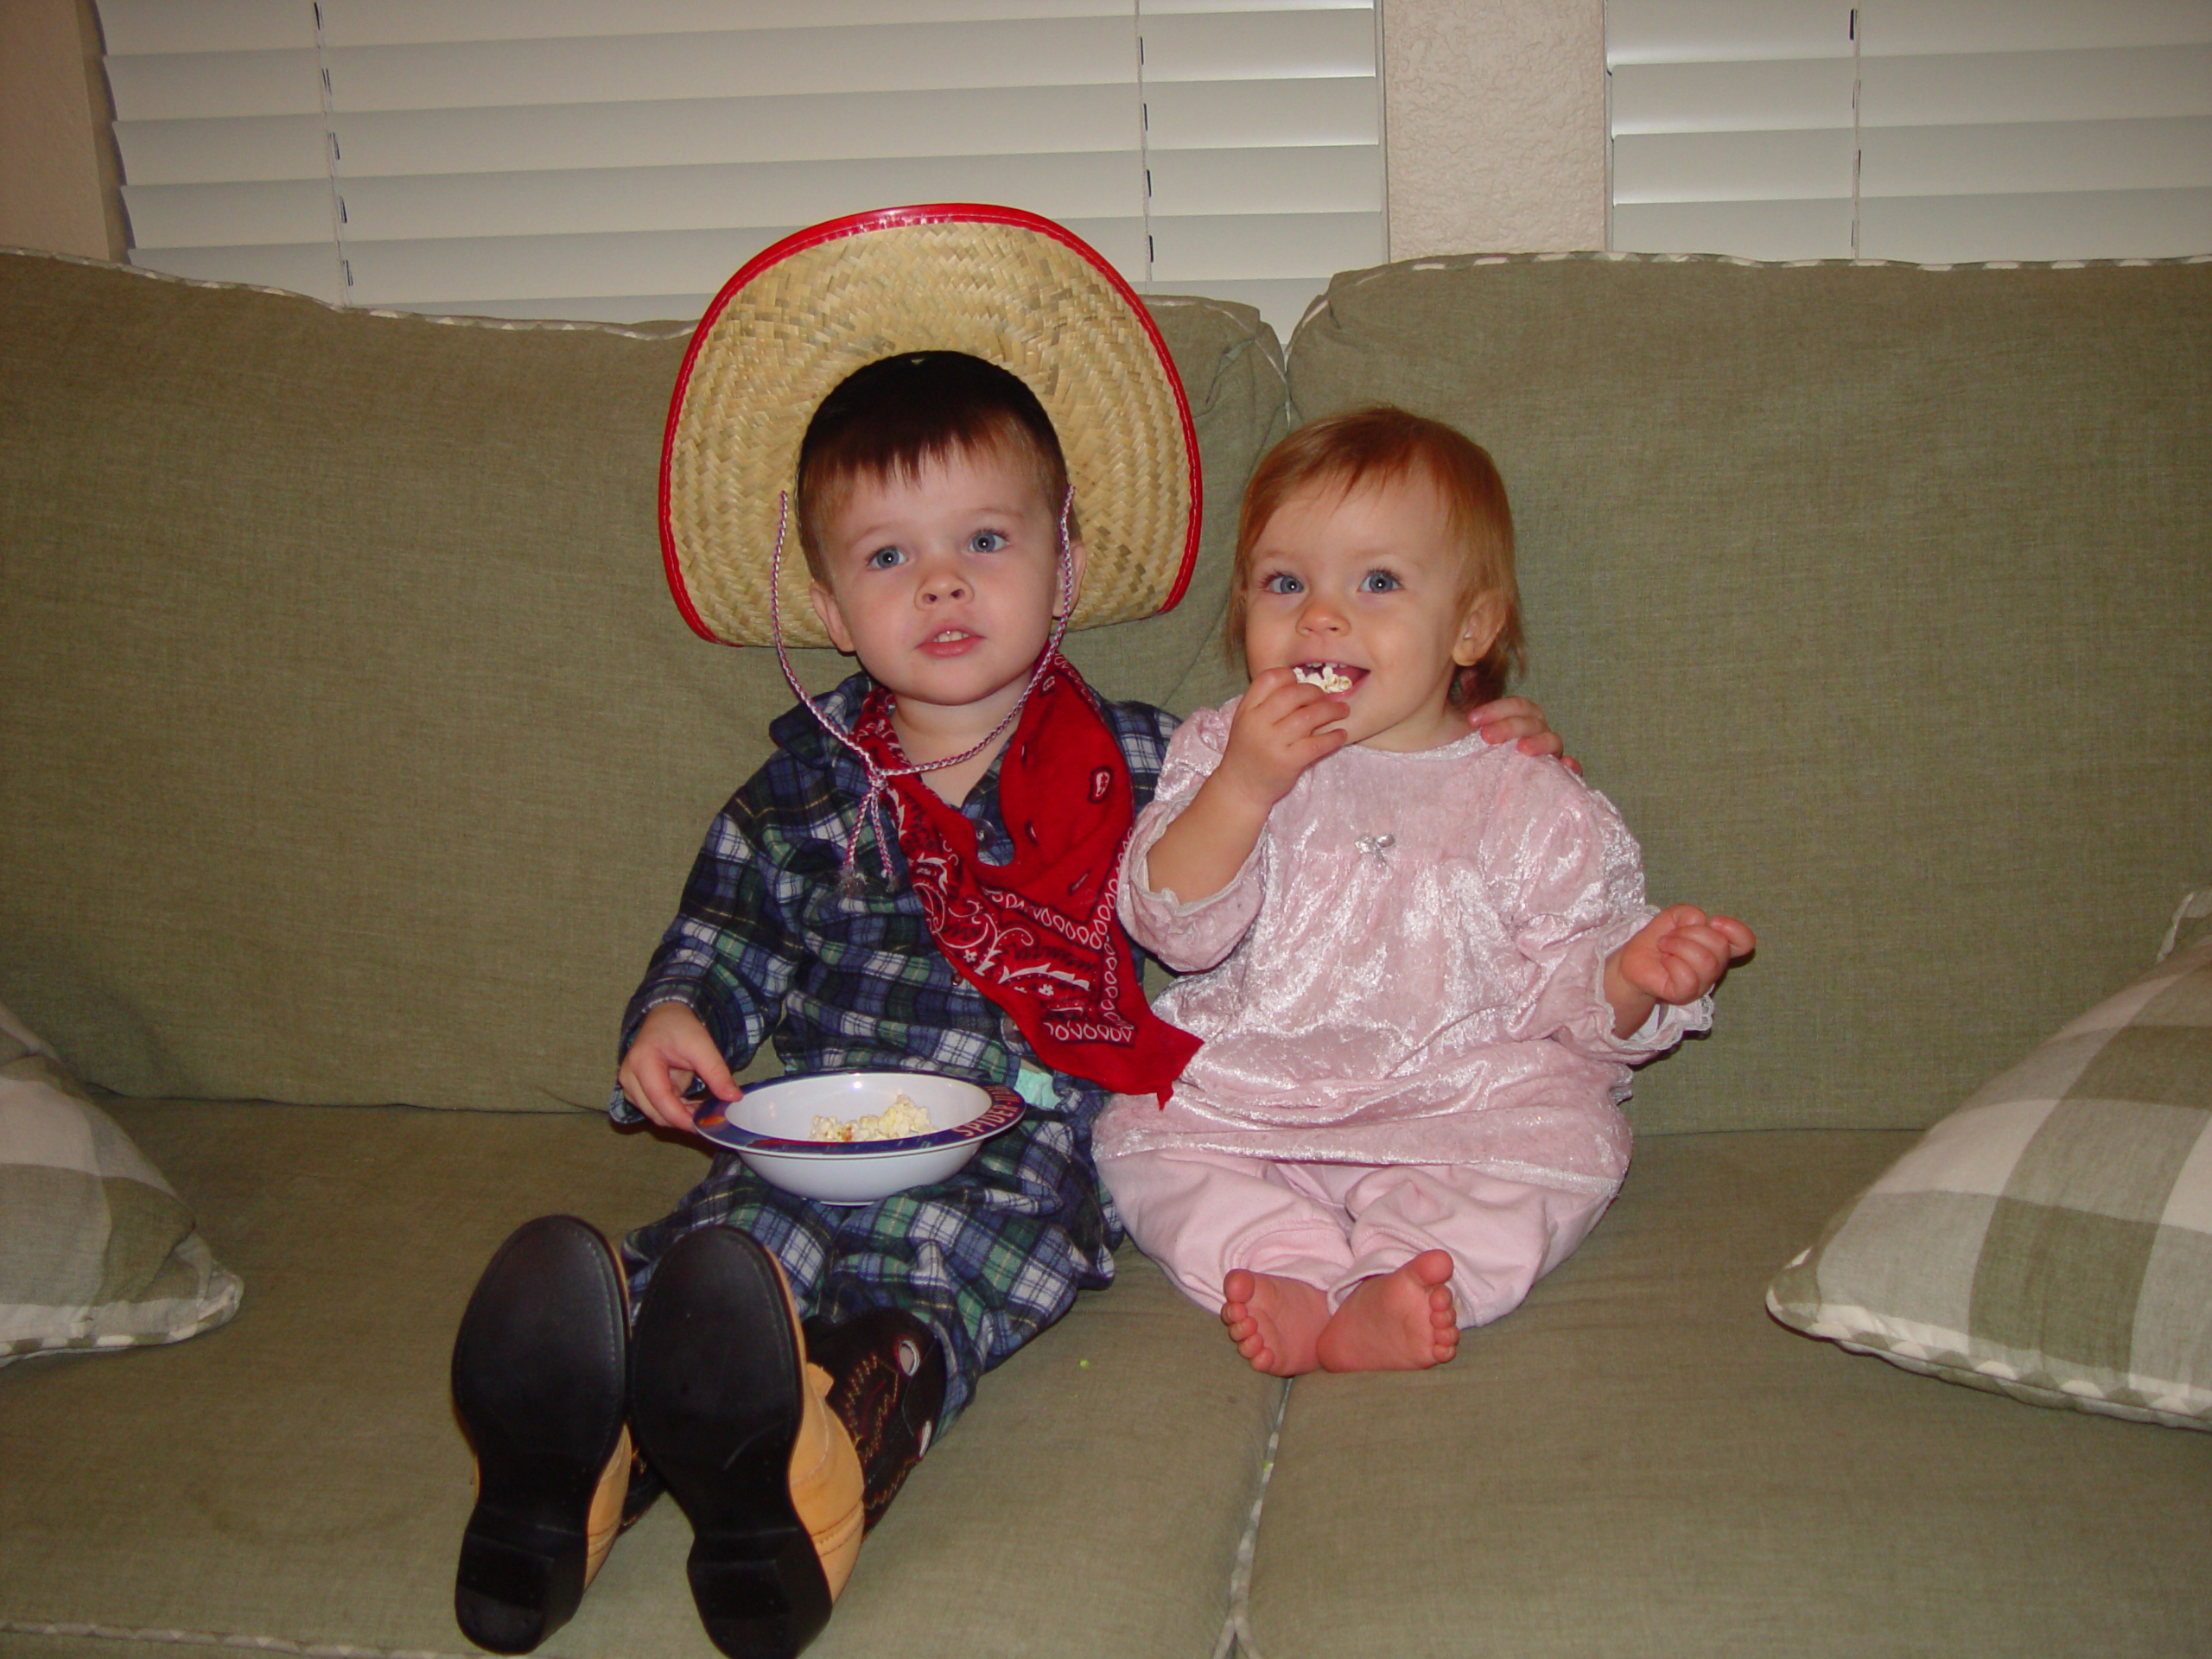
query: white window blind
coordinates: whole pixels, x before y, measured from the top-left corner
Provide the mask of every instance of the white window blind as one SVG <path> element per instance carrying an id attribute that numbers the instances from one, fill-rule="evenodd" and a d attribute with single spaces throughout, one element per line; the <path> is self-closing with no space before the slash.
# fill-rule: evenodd
<path id="1" fill-rule="evenodd" d="M 168 272 L 293 288 L 338 303 L 477 315 L 630 321 L 694 316 L 743 260 L 791 229 L 839 214 L 905 201 L 969 200 L 1017 205 L 1068 223 L 1143 290 L 1207 293 L 1259 303 L 1284 331 L 1331 271 L 1384 257 L 1382 165 L 1373 1 L 1367 0 L 99 0 L 136 263 Z"/>
<path id="2" fill-rule="evenodd" d="M 1606 16 L 1612 156 L 1611 246 L 1629 251 L 1719 252 L 1766 259 L 1857 257 L 1929 262 L 2171 256 L 2212 251 L 2212 0 L 1609 0 Z"/>

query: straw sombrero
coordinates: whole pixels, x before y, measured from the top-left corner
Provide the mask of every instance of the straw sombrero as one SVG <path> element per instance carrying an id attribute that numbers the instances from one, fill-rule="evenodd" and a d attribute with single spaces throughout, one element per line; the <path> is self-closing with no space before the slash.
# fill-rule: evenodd
<path id="1" fill-rule="evenodd" d="M 767 586 L 782 495 L 794 490 L 803 434 L 823 398 L 854 371 L 888 356 L 933 349 L 964 352 L 1008 370 L 1033 391 L 1061 439 L 1089 563 L 1072 627 L 1145 617 L 1179 600 L 1196 556 L 1201 508 L 1198 446 L 1185 395 L 1163 341 L 1137 296 L 1100 255 L 1061 226 L 1003 207 L 952 204 L 891 208 L 831 221 L 786 237 L 739 270 L 704 314 L 677 379 L 663 452 L 659 522 L 667 573 L 679 609 L 702 638 L 733 645 L 772 644 Z M 786 644 L 829 645 L 810 604 L 795 524 L 787 531 L 779 606 Z"/>

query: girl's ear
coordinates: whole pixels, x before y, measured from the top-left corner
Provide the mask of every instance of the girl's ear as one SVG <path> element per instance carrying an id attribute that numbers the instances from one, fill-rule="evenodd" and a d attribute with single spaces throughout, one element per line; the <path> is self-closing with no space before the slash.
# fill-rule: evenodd
<path id="1" fill-rule="evenodd" d="M 1478 598 L 1469 607 L 1460 634 L 1453 643 L 1452 659 L 1460 666 L 1471 666 L 1483 661 L 1504 626 L 1505 603 L 1499 594 L 1489 594 Z"/>
<path id="2" fill-rule="evenodd" d="M 1087 565 L 1087 547 L 1080 538 L 1071 538 L 1068 550 L 1071 569 L 1067 587 L 1069 602 L 1063 606 L 1056 572 L 1051 613 L 1057 620 L 1071 615 L 1076 601 L 1079 601 Z"/>
<path id="3" fill-rule="evenodd" d="M 819 582 L 811 582 L 809 589 L 809 597 L 814 611 L 838 651 L 846 655 L 855 654 L 853 639 L 835 596 L 828 588 Z"/>

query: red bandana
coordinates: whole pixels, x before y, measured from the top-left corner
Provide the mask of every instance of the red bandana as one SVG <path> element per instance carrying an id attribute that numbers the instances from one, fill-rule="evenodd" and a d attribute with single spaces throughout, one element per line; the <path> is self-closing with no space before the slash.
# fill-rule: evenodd
<path id="1" fill-rule="evenodd" d="M 1005 865 L 983 861 L 970 822 L 916 774 L 894 776 L 890 785 L 901 848 L 930 931 L 953 967 L 1013 1019 L 1045 1065 L 1122 1093 L 1166 1095 L 1200 1043 L 1153 1014 L 1145 1002 L 1130 947 L 1115 919 L 1119 858 L 1134 820 L 1134 793 L 1125 760 L 1078 674 L 1054 651 L 1041 668 L 999 766 L 1000 809 L 1014 851 Z M 885 769 L 910 766 L 890 721 L 891 698 L 880 687 L 869 692 L 851 735 Z"/>

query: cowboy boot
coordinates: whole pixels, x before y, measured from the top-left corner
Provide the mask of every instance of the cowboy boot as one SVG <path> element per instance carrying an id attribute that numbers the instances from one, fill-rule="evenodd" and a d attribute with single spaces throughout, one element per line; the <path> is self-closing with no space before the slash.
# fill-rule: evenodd
<path id="1" fill-rule="evenodd" d="M 806 1321 L 804 1331 L 810 1357 L 833 1378 L 826 1402 L 851 1435 L 862 1468 L 866 1528 L 873 1529 L 931 1443 L 944 1400 L 947 1376 L 944 1350 L 929 1325 L 904 1309 L 874 1308 L 835 1325 L 819 1319 Z"/>
<path id="2" fill-rule="evenodd" d="M 850 1436 L 825 1404 L 830 1376 L 808 1361 L 798 1319 L 781 1266 L 752 1238 L 732 1228 L 716 1225 L 686 1235 L 663 1258 L 644 1297 L 632 1337 L 631 1420 L 640 1447 L 696 1530 L 688 1569 L 696 1607 L 709 1637 L 729 1659 L 792 1659 L 824 1625 L 856 1558 L 864 1527 L 861 1467 Z"/>
<path id="3" fill-rule="evenodd" d="M 576 1217 L 551 1215 L 526 1223 L 499 1247 L 473 1293 L 456 1337 L 450 1375 L 454 1407 L 476 1460 L 476 1497 L 460 1552 L 454 1602 L 457 1622 L 470 1642 L 500 1654 L 528 1653 L 569 1621 L 620 1529 L 633 1458 L 625 1422 L 626 1313 L 624 1281 L 605 1238 Z"/>

